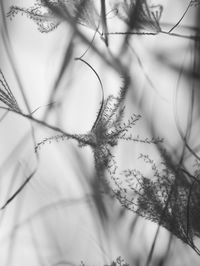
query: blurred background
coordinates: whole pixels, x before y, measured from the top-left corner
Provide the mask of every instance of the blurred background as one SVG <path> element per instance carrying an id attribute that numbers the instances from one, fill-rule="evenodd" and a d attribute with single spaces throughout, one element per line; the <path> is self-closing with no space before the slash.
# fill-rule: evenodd
<path id="1" fill-rule="evenodd" d="M 163 145 L 174 163 L 183 162 L 188 172 L 194 171 L 196 156 L 199 149 L 199 38 L 193 39 L 198 34 L 199 12 L 198 1 L 179 0 L 171 1 L 166 0 L 144 1 L 150 9 L 145 4 L 144 13 L 138 15 L 129 8 L 138 1 L 89 1 L 88 12 L 84 13 L 82 23 L 78 20 L 77 27 L 57 13 L 57 21 L 52 21 L 51 13 L 47 14 L 44 6 L 32 17 L 29 12 L 35 12 L 31 7 L 44 1 L 22 0 L 2 0 L 1 7 L 0 64 L 1 72 L 1 80 L 6 80 L 17 102 L 24 114 L 31 114 L 36 119 L 72 134 L 87 134 L 91 129 L 97 116 L 102 99 L 102 90 L 97 76 L 87 64 L 74 58 L 82 58 L 93 67 L 103 83 L 104 99 L 111 95 L 117 96 L 123 84 L 121 72 L 125 71 L 130 78 L 129 88 L 124 102 L 125 110 L 124 120 L 127 121 L 133 114 L 141 115 L 141 119 L 130 129 L 134 137 L 139 136 L 143 139 L 164 138 Z M 133 212 L 123 207 L 116 198 L 101 191 L 101 185 L 98 180 L 92 149 L 88 146 L 81 147 L 75 140 L 49 140 L 35 153 L 35 147 L 42 141 L 59 133 L 43 124 L 32 121 L 14 112 L 0 108 L 0 208 L 0 266 L 47 266 L 86 265 L 133 265 L 199 265 L 200 259 L 194 250 L 165 229 Z M 120 169 L 139 169 L 143 174 L 151 179 L 153 172 L 151 168 L 137 159 L 142 154 L 148 154 L 157 164 L 161 162 L 159 145 L 136 142 L 120 141 L 112 152 Z M 77 19 L 74 14 L 77 1 L 62 1 L 71 15 Z M 30 180 L 11 202 L 10 200 L 17 190 L 30 176 Z M 106 6 L 106 26 L 102 16 L 102 2 Z M 13 15 L 8 15 L 14 5 L 23 9 L 18 11 Z M 134 13 L 136 17 L 133 24 L 126 22 Z M 126 34 L 134 29 L 141 34 Z M 43 13 L 50 22 L 40 18 Z M 40 33 L 42 24 L 46 32 Z M 188 141 L 190 150 L 184 144 Z M 125 262 L 117 260 L 121 256 Z M 52 25 L 59 24 L 54 30 Z M 95 6 L 95 12 L 90 11 Z"/>

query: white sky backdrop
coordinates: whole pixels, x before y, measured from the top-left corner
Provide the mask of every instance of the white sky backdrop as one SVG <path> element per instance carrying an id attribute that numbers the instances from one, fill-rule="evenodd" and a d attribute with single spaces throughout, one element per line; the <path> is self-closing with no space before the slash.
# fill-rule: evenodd
<path id="1" fill-rule="evenodd" d="M 93 171 L 92 155 L 82 150 L 81 155 L 85 161 L 85 172 L 84 174 L 74 153 L 74 149 L 71 145 L 66 143 L 66 150 L 62 148 L 63 143 L 43 146 L 41 153 L 41 162 L 40 167 L 33 182 L 22 194 L 24 201 L 21 215 L 15 214 L 18 202 L 12 203 L 5 216 L 1 225 L 0 238 L 0 266 L 22 266 L 57 265 L 56 261 L 72 261 L 78 265 L 81 260 L 98 265 L 106 261 L 107 263 L 119 255 L 127 255 L 115 238 L 115 232 L 111 233 L 109 250 L 107 241 L 103 235 L 103 244 L 99 243 L 98 235 L 88 208 L 82 204 L 77 206 L 56 208 L 44 216 L 47 221 L 47 226 L 36 217 L 33 223 L 23 226 L 12 247 L 9 241 L 10 237 L 9 233 L 12 227 L 20 222 L 14 220 L 22 221 L 30 216 L 40 208 L 64 198 L 65 200 L 78 197 L 83 194 L 79 179 L 92 175 Z M 190 42 L 182 39 L 161 35 L 154 37 L 134 38 L 134 48 L 140 57 L 146 72 L 155 85 L 157 92 L 152 89 L 146 81 L 143 73 L 135 62 L 130 66 L 136 90 L 130 93 L 128 113 L 135 112 L 142 112 L 143 118 L 137 127 L 138 133 L 144 133 L 150 121 L 154 124 L 156 133 L 165 139 L 169 146 L 174 147 L 180 140 L 174 118 L 173 101 L 178 75 L 155 59 L 155 53 L 168 55 L 175 53 L 170 59 L 182 64 L 185 54 L 179 52 L 180 47 L 187 50 Z M 68 26 L 62 24 L 56 31 L 48 34 L 42 34 L 37 31 L 35 24 L 24 16 L 17 16 L 12 22 L 8 20 L 8 29 L 18 71 L 32 110 L 47 104 L 48 95 L 59 66 L 63 51 L 72 34 Z M 73 85 L 68 88 L 66 82 L 66 104 L 63 108 L 63 127 L 70 132 L 87 132 L 91 127 L 96 115 L 101 97 L 100 90 L 96 79 L 85 66 L 77 62 L 73 73 L 68 72 Z M 3 163 L 23 136 L 30 128 L 29 123 L 13 115 L 9 115 L 0 125 L 0 163 Z M 90 59 L 90 51 L 88 58 L 102 78 L 106 94 L 115 93 L 119 86 L 119 79 L 112 71 L 106 70 L 99 59 L 93 54 Z M 2 40 L 0 38 L 0 66 L 19 104 L 23 106 L 23 101 L 16 81 L 13 74 Z M 188 1 L 166 1 L 153 1 L 164 4 L 163 22 L 175 24 L 186 8 Z M 189 85 L 183 79 L 181 89 L 179 106 L 180 122 L 183 129 L 187 120 L 188 104 L 188 97 L 187 89 Z M 137 165 L 133 158 L 137 156 L 131 153 L 147 149 L 142 147 L 125 145 L 118 154 L 122 162 L 128 166 Z M 33 144 L 26 142 L 22 155 L 14 154 L 10 164 L 17 160 L 26 169 L 26 158 L 31 158 L 29 152 Z M 156 227 L 148 226 L 143 237 L 141 247 L 145 245 L 147 250 L 141 250 L 147 253 L 155 232 Z M 9 167 L 0 168 L 3 175 L 0 182 L 0 191 L 5 191 L 3 187 L 8 186 L 11 171 Z M 29 6 L 34 1 L 6 0 L 4 4 L 7 11 L 10 5 Z M 183 21 L 183 25 L 194 24 L 195 14 L 191 11 Z M 110 39 L 111 46 L 115 52 L 119 36 Z M 41 130 L 37 134 L 37 140 L 41 141 L 48 133 Z M 39 246 L 42 260 L 38 260 L 39 255 L 35 253 L 34 242 Z M 79 46 L 75 56 L 79 56 L 86 48 Z M 40 118 L 45 111 L 45 107 L 37 111 L 36 116 Z M 185 61 L 191 64 L 189 51 Z M 93 32 L 89 30 L 83 29 L 92 38 Z M 135 103 L 141 102 L 142 110 L 135 106 Z M 113 31 L 119 30 L 117 22 L 113 27 Z M 13 254 L 13 262 L 7 258 Z M 33 230 L 33 241 L 29 239 Z M 6 195 L 0 197 L 3 203 Z M 141 249 L 134 245 L 134 250 Z M 58 266 L 65 266 L 64 262 Z M 11 249 L 14 252 L 8 255 Z M 114 232 L 117 228 L 112 228 Z M 21 179 L 15 184 L 20 183 Z"/>

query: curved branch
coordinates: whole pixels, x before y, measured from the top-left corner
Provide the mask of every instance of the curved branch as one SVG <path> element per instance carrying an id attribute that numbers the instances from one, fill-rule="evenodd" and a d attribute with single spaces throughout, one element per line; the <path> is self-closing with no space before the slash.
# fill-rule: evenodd
<path id="1" fill-rule="evenodd" d="M 91 130 L 93 130 L 96 126 L 98 122 L 101 115 L 104 103 L 104 91 L 102 82 L 98 74 L 94 68 L 87 62 L 81 58 L 75 58 L 75 60 L 83 62 L 85 64 L 93 71 L 97 78 L 100 84 L 101 90 L 102 92 L 102 96 L 101 105 L 99 109 L 97 117 L 93 125 Z"/>

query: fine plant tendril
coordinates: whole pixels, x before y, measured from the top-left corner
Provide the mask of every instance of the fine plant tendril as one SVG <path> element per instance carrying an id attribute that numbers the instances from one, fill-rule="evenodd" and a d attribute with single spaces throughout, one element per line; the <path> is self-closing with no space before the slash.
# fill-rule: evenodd
<path id="1" fill-rule="evenodd" d="M 113 1 L 108 12 L 108 2 L 104 0 L 99 1 L 99 7 L 93 0 L 36 0 L 34 4 L 27 8 L 16 5 L 10 7 L 5 18 L 15 21 L 17 15 L 24 15 L 35 24 L 39 32 L 47 34 L 57 30 L 60 25 L 66 23 L 73 29 L 72 38 L 66 48 L 64 56 L 52 89 L 49 95 L 49 103 L 38 107 L 31 111 L 23 90 L 21 92 L 24 96 L 27 112 L 22 109 L 4 74 L 0 69 L 0 108 L 3 112 L 0 117 L 0 123 L 4 122 L 10 112 L 30 121 L 34 145 L 34 153 L 37 162 L 35 167 L 22 183 L 5 201 L 0 207 L 1 211 L 5 210 L 12 201 L 21 193 L 38 170 L 41 149 L 45 149 L 47 144 L 62 142 L 63 145 L 76 142 L 78 150 L 88 148 L 92 151 L 95 174 L 93 186 L 100 183 L 102 191 L 99 196 L 106 195 L 114 201 L 117 200 L 123 210 L 127 210 L 158 225 L 157 230 L 145 262 L 147 266 L 151 265 L 156 244 L 161 226 L 170 232 L 170 237 L 165 259 L 167 259 L 173 235 L 190 247 L 200 256 L 200 249 L 195 241 L 200 237 L 200 165 L 199 144 L 195 145 L 193 139 L 194 127 L 194 118 L 198 119 L 195 107 L 198 94 L 196 88 L 199 83 L 199 48 L 200 36 L 198 27 L 183 27 L 182 22 L 190 9 L 199 8 L 200 0 L 190 0 L 184 12 L 174 25 L 169 24 L 167 31 L 161 22 L 165 10 L 162 4 L 152 4 L 145 0 L 135 0 Z M 134 64 L 138 66 L 149 86 L 154 90 L 157 97 L 163 100 L 161 95 L 151 78 L 151 74 L 147 73 L 142 60 L 133 45 L 132 38 L 145 39 L 163 36 L 168 37 L 172 41 L 176 39 L 189 42 L 192 47 L 192 55 L 193 59 L 189 70 L 185 65 L 185 57 L 181 66 L 177 66 L 166 59 L 165 66 L 173 69 L 178 76 L 174 97 L 173 108 L 173 114 L 180 142 L 174 150 L 169 148 L 166 139 L 155 132 L 154 128 L 149 125 L 148 133 L 137 133 L 141 122 L 145 122 L 141 105 L 134 103 L 139 114 L 131 111 L 132 116 L 128 114 L 128 107 L 129 93 L 133 91 L 134 96 L 137 100 L 136 89 L 137 85 L 126 61 L 130 57 Z M 87 132 L 79 134 L 62 129 L 62 126 L 48 122 L 47 119 L 50 112 L 55 113 L 53 107 L 57 105 L 56 96 L 62 92 L 58 89 L 71 61 L 75 62 L 76 67 L 83 63 L 95 77 L 101 90 L 101 99 L 97 115 L 91 127 Z M 107 93 L 102 74 L 98 73 L 94 62 L 90 60 L 90 52 L 99 57 L 102 63 L 116 73 L 122 84 L 115 88 L 115 93 Z M 182 78 L 186 78 L 190 88 L 189 93 L 189 108 L 186 120 L 186 129 L 181 126 L 178 108 L 178 103 Z M 118 157 L 115 152 L 120 145 L 127 145 L 141 147 L 147 151 L 135 152 L 137 160 L 129 167 L 120 166 Z M 56 132 L 52 136 L 36 141 L 35 136 L 35 129 L 38 125 Z M 113 19 L 123 24 L 123 31 L 110 30 L 109 13 L 114 13 Z M 120 56 L 112 53 L 112 38 L 120 38 Z M 76 56 L 75 43 L 77 38 L 86 48 L 80 57 Z M 103 266 L 130 266 L 119 256 L 116 260 Z M 42 107 L 47 107 L 46 111 L 42 119 L 36 118 L 35 114 Z M 96 195 L 97 204 L 101 205 L 104 214 L 106 217 L 106 209 L 102 199 L 98 199 L 99 195 Z M 75 265 L 69 261 L 61 260 L 54 265 Z M 88 29 L 93 33 L 92 37 L 90 42 L 84 31 Z M 155 159 L 148 149 L 156 150 L 159 158 Z M 145 169 L 151 169 L 147 174 L 138 165 L 142 164 Z M 84 261 L 79 266 L 87 266 Z M 155 58 L 159 58 L 158 53 Z"/>

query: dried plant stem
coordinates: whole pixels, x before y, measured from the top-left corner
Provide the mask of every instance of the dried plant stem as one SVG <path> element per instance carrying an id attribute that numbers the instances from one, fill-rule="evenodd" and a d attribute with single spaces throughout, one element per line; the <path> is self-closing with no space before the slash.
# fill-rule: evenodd
<path id="1" fill-rule="evenodd" d="M 107 35 L 136 35 L 140 36 L 144 35 L 149 36 L 156 36 L 160 34 L 169 35 L 167 36 L 176 37 L 187 39 L 188 39 L 196 41 L 196 40 L 200 40 L 200 36 L 198 35 L 187 35 L 175 33 L 171 33 L 166 31 L 160 30 L 162 31 L 154 32 L 150 32 L 146 31 L 146 32 L 137 31 L 133 32 L 135 31 L 127 32 L 108 32 Z"/>
<path id="2" fill-rule="evenodd" d="M 191 1 L 190 1 L 185 11 L 179 20 L 169 31 L 170 34 L 174 29 L 178 27 L 178 26 L 181 22 L 185 16 L 189 9 L 191 5 Z"/>
<path id="3" fill-rule="evenodd" d="M 85 140 L 82 138 L 81 137 L 82 135 L 73 134 L 67 133 L 67 132 L 63 130 L 58 127 L 51 125 L 46 122 L 39 119 L 33 117 L 32 115 L 23 113 L 18 111 L 17 111 L 4 107 L 1 106 L 0 109 L 8 110 L 9 111 L 17 114 L 32 121 L 45 127 L 53 130 L 60 133 L 64 136 L 70 139 L 72 139 L 76 140 L 81 143 L 87 145 L 93 146 L 93 143 L 89 141 Z"/>

